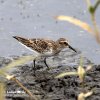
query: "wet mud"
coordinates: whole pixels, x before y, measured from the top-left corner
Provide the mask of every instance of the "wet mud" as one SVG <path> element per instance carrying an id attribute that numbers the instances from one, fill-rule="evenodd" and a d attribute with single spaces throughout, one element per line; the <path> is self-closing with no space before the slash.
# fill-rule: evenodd
<path id="1" fill-rule="evenodd" d="M 47 61 L 48 64 L 50 68 L 48 71 L 47 68 L 43 62 L 43 60 L 42 59 L 37 61 L 36 66 L 36 72 L 35 76 L 33 75 L 34 73 L 32 65 L 32 62 L 20 66 L 16 66 L 16 69 L 10 74 L 14 74 L 19 81 L 26 87 L 39 99 L 37 100 L 77 100 L 77 97 L 79 93 L 83 92 L 87 92 L 92 89 L 94 90 L 94 91 L 93 95 L 87 98 L 87 100 L 100 100 L 100 65 L 95 65 L 89 60 L 85 57 L 83 57 L 83 66 L 86 68 L 89 64 L 93 64 L 93 67 L 91 71 L 87 73 L 87 74 L 84 81 L 84 86 L 81 84 L 79 79 L 78 76 L 66 76 L 62 78 L 56 79 L 54 77 L 63 72 L 76 71 L 78 66 L 79 66 L 80 60 L 81 52 L 78 52 L 77 54 L 68 50 L 64 51 L 63 51 L 57 56 L 48 58 Z M 7 90 L 6 95 L 6 100 L 30 100 L 30 97 L 23 91 L 21 87 L 20 87 L 14 82 L 10 81 L 6 81 Z M 9 58 L 0 57 L 0 66 L 2 67 L 13 61 Z M 14 59 L 18 59 L 18 56 L 12 56 L 11 58 Z M 21 92 L 18 92 L 19 91 Z"/>

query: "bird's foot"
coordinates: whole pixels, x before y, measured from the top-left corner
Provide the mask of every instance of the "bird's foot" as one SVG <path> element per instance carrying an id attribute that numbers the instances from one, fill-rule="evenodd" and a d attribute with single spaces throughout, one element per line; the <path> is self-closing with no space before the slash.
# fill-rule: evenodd
<path id="1" fill-rule="evenodd" d="M 46 70 L 50 70 L 52 68 L 47 67 Z"/>

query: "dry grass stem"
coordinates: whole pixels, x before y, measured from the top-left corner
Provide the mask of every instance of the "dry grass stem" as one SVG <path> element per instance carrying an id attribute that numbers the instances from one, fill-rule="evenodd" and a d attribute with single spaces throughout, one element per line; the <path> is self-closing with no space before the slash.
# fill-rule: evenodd
<path id="1" fill-rule="evenodd" d="M 0 100 L 5 100 L 5 84 L 0 82 Z"/>
<path id="2" fill-rule="evenodd" d="M 22 57 L 17 60 L 15 60 L 6 66 L 2 68 L 0 68 L 0 75 L 9 80 L 11 80 L 15 82 L 28 94 L 32 99 L 33 100 L 37 100 L 36 96 L 33 96 L 31 92 L 25 87 L 24 87 L 20 81 L 16 79 L 13 75 L 8 75 L 7 72 L 8 71 L 12 68 L 16 66 L 22 65 L 23 64 L 34 59 L 36 57 L 30 56 L 24 56 L 26 57 Z M 2 100 L 1 98 L 0 100 Z"/>
<path id="3" fill-rule="evenodd" d="M 91 4 L 90 0 L 86 0 L 86 1 L 88 8 L 92 5 Z"/>
<path id="4" fill-rule="evenodd" d="M 25 56 L 23 57 L 22 57 L 17 60 L 12 61 L 11 63 L 6 66 L 2 68 L 0 68 L 0 72 L 3 72 L 1 71 L 5 72 L 14 67 L 17 66 L 27 63 L 27 62 L 32 60 L 36 58 L 32 56 Z"/>
<path id="5" fill-rule="evenodd" d="M 78 26 L 87 31 L 93 34 L 94 34 L 94 32 L 90 26 L 86 23 L 82 21 L 72 17 L 68 16 L 65 16 L 61 15 L 57 17 L 56 18 L 56 19 L 64 21 L 67 21 L 73 24 Z"/>
<path id="6" fill-rule="evenodd" d="M 77 72 L 66 72 L 62 73 L 56 76 L 55 78 L 60 78 L 66 76 L 70 75 L 68 76 L 73 75 L 77 75 Z"/>
<path id="7" fill-rule="evenodd" d="M 78 70 L 77 72 L 81 82 L 85 81 L 84 80 L 85 75 L 86 73 L 85 69 L 81 66 L 80 67 L 79 65 Z"/>
<path id="8" fill-rule="evenodd" d="M 32 100 L 37 100 L 36 96 L 33 96 L 31 92 L 25 87 L 23 86 L 21 82 L 17 79 L 15 78 L 17 77 L 8 76 L 6 77 L 10 77 L 8 79 L 13 81 L 17 83 L 25 92 L 29 95 Z"/>
<path id="9" fill-rule="evenodd" d="M 88 66 L 86 67 L 88 68 L 84 69 L 81 64 L 80 65 L 77 70 L 76 72 L 65 72 L 60 74 L 55 77 L 56 78 L 61 78 L 65 76 L 67 76 L 78 75 L 81 82 L 84 82 L 84 79 L 87 71 L 90 71 L 92 68 L 92 66 Z"/>
<path id="10" fill-rule="evenodd" d="M 97 42 L 100 43 L 100 34 L 99 29 L 96 22 L 95 15 L 93 14 L 92 13 L 91 18 L 94 28 L 94 31 Z"/>
<path id="11" fill-rule="evenodd" d="M 93 91 L 89 91 L 91 92 L 84 93 L 80 93 L 78 96 L 78 100 L 85 100 L 85 99 L 93 94 Z"/>
<path id="12" fill-rule="evenodd" d="M 96 34 L 94 34 L 96 39 L 99 44 L 100 42 L 100 32 L 96 22 L 95 14 L 98 7 L 100 3 L 100 0 L 97 0 L 95 5 L 93 7 L 92 5 L 90 1 L 91 0 L 86 0 L 88 8 L 89 11 L 91 16 L 91 20 L 93 25 L 94 33 Z"/>

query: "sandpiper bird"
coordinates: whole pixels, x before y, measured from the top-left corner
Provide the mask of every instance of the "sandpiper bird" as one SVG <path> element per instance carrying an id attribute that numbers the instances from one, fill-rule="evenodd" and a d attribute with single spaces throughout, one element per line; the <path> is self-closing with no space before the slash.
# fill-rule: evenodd
<path id="1" fill-rule="evenodd" d="M 64 38 L 60 38 L 56 41 L 50 40 L 50 39 L 36 38 L 38 39 L 34 38 L 32 39 L 28 39 L 21 37 L 17 36 L 13 36 L 13 38 L 14 38 L 20 42 L 22 44 L 32 50 L 37 52 L 41 57 L 44 57 L 44 62 L 47 67 L 48 68 L 49 68 L 46 62 L 46 58 L 57 54 L 63 49 L 67 47 L 71 49 L 76 52 L 78 52 L 73 48 L 71 48 L 73 47 L 69 45 L 68 41 Z M 35 72 L 35 63 L 36 59 L 33 60 L 34 64 L 34 74 Z"/>

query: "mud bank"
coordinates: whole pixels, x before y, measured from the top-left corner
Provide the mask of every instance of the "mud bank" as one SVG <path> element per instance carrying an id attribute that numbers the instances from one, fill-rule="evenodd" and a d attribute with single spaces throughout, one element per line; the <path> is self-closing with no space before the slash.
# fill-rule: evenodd
<path id="1" fill-rule="evenodd" d="M 47 70 L 42 60 L 37 61 L 36 66 L 36 76 L 33 76 L 32 63 L 33 62 L 31 62 L 27 64 L 16 67 L 16 69 L 11 73 L 15 75 L 17 79 L 19 79 L 21 83 L 30 90 L 33 94 L 37 96 L 38 100 L 77 100 L 77 98 L 78 94 L 85 91 L 86 92 L 92 89 L 94 89 L 94 92 L 92 96 L 87 98 L 87 100 L 100 100 L 100 65 L 93 65 L 93 69 L 88 73 L 85 79 L 84 89 L 82 86 L 81 86 L 79 78 L 76 76 L 67 76 L 63 78 L 57 79 L 54 78 L 54 77 L 62 72 L 72 71 L 76 71 L 80 61 L 81 52 L 79 52 L 76 54 L 68 50 L 60 53 L 58 56 L 49 58 L 47 60 L 48 65 L 50 66 L 50 70 Z M 7 88 L 6 99 L 7 100 L 30 100 L 29 96 L 15 83 L 11 81 L 6 81 Z M 8 58 L 0 57 L 0 66 L 2 67 L 6 65 L 12 61 L 9 57 L 9 60 Z M 86 57 L 82 57 L 84 58 L 84 67 L 88 67 L 86 66 L 90 64 L 93 62 L 89 61 Z M 18 56 L 12 56 L 13 59 L 18 59 Z"/>

